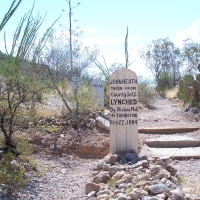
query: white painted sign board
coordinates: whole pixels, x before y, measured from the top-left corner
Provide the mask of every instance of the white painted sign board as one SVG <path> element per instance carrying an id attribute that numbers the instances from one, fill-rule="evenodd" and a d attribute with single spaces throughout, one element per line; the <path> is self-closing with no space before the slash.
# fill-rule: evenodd
<path id="1" fill-rule="evenodd" d="M 100 79 L 93 79 L 91 83 L 92 87 L 93 85 L 94 90 L 94 94 L 97 101 L 98 106 L 103 107 L 104 107 L 104 84 L 102 80 Z"/>
<path id="2" fill-rule="evenodd" d="M 114 72 L 110 77 L 110 153 L 115 153 L 122 150 L 133 150 L 133 148 L 137 154 L 138 152 L 138 123 L 137 125 L 138 119 L 138 83 L 137 76 L 132 70 L 123 68 Z"/>

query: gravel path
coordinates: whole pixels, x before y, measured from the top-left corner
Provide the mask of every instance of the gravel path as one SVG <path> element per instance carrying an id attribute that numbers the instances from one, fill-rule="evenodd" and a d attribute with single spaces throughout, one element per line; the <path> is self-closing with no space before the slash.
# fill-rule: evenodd
<path id="1" fill-rule="evenodd" d="M 170 101 L 166 99 L 161 99 L 155 104 L 156 108 L 152 110 L 145 109 L 141 109 L 139 113 L 139 127 L 188 127 L 192 126 L 196 127 L 200 127 L 199 118 L 199 114 L 195 113 L 198 111 L 195 109 L 188 109 L 186 110 L 182 108 L 178 108 L 178 102 L 175 100 Z M 177 169 L 177 173 L 181 176 L 181 186 L 184 192 L 187 192 L 191 194 L 197 194 L 200 198 L 200 159 L 189 159 L 185 160 L 173 160 L 171 164 L 173 166 Z M 200 139 L 200 130 L 192 132 L 184 133 L 178 133 L 169 135 L 169 134 L 165 135 L 155 134 L 139 134 L 139 139 L 141 144 L 144 144 L 146 139 L 154 138 L 167 137 L 182 137 L 180 138 L 186 137 Z"/>
<path id="2" fill-rule="evenodd" d="M 34 157 L 38 164 L 39 175 L 30 171 L 27 176 L 31 176 L 30 180 L 27 185 L 22 192 L 17 193 L 15 196 L 9 197 L 0 197 L 1 199 L 6 200 L 14 200 L 18 199 L 23 200 L 50 200 L 54 199 L 59 200 L 81 200 L 86 199 L 84 193 L 85 183 L 89 182 L 91 177 L 90 176 L 91 169 L 93 168 L 94 164 L 97 160 L 93 159 L 83 159 L 76 157 L 72 156 L 58 157 L 47 156 L 42 153 Z"/>
<path id="3" fill-rule="evenodd" d="M 172 162 L 172 166 L 176 168 L 178 173 L 180 177 L 182 190 L 187 193 L 199 195 L 197 196 L 200 197 L 200 159 L 190 159 L 188 160 L 173 160 Z"/>

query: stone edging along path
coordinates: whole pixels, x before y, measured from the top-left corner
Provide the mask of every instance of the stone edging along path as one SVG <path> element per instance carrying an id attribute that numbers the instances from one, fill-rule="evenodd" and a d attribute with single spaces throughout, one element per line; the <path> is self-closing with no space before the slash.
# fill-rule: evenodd
<path id="1" fill-rule="evenodd" d="M 152 130 L 156 133 L 160 131 L 165 134 L 154 134 L 153 139 L 147 139 L 140 152 L 139 157 L 133 152 L 110 154 L 96 164 L 97 165 L 92 173 L 93 177 L 92 181 L 86 184 L 85 189 L 86 196 L 90 199 L 90 197 L 96 197 L 97 200 L 107 199 L 128 200 L 135 200 L 139 199 L 148 200 L 159 200 L 161 199 L 176 200 L 180 199 L 185 200 L 195 200 L 199 199 L 197 195 L 193 193 L 182 191 L 178 183 L 179 175 L 176 169 L 170 165 L 170 158 L 175 159 L 200 158 L 200 140 L 198 141 L 189 136 L 180 134 L 179 135 L 173 134 L 176 133 L 194 131 L 200 129 L 196 127 L 194 128 L 170 128 L 144 129 L 147 130 Z M 175 148 L 157 148 L 159 147 L 177 147 Z M 154 148 L 146 146 L 151 143 Z M 170 130 L 173 135 L 169 135 Z M 190 147 L 192 146 L 198 146 L 196 147 Z"/>
<path id="2" fill-rule="evenodd" d="M 177 170 L 170 165 L 170 157 L 162 157 L 158 158 L 146 157 L 142 157 L 138 158 L 134 152 L 128 152 L 124 153 L 122 152 L 117 154 L 109 154 L 103 159 L 98 162 L 94 168 L 92 181 L 87 183 L 85 187 L 85 194 L 88 199 L 93 199 L 94 196 L 98 200 L 115 200 L 113 199 L 122 200 L 136 200 L 140 199 L 147 200 L 162 200 L 160 199 L 177 200 L 179 199 L 184 200 L 190 200 L 197 199 L 197 195 L 184 194 L 178 185 L 178 179 Z"/>

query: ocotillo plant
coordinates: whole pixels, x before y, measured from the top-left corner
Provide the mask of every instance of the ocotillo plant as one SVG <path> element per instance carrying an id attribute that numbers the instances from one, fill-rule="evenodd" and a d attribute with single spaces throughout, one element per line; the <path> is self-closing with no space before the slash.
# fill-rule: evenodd
<path id="1" fill-rule="evenodd" d="M 103 58 L 104 63 L 105 67 L 98 61 L 96 59 L 94 62 L 95 66 L 96 65 L 103 75 L 106 82 L 109 82 L 109 80 L 111 72 L 112 72 L 122 67 L 128 68 L 135 60 L 131 62 L 129 60 L 128 45 L 128 27 L 127 25 L 127 30 L 125 38 L 124 46 L 125 52 L 125 65 L 123 64 L 122 66 L 120 63 L 120 67 L 116 67 L 116 69 L 114 70 L 107 66 L 104 56 L 102 56 Z"/>
<path id="2" fill-rule="evenodd" d="M 191 107 L 200 107 L 200 74 L 199 72 L 196 76 L 196 80 L 193 79 L 195 78 L 191 75 L 185 75 L 185 77 L 179 81 L 177 96 L 177 97 L 185 103 L 188 104 L 190 104 Z M 200 71 L 200 63 L 198 66 L 198 70 Z"/>
<path id="3" fill-rule="evenodd" d="M 125 38 L 125 44 L 124 42 L 125 46 L 125 59 L 126 63 L 125 64 L 125 68 L 127 68 L 134 62 L 133 60 L 130 64 L 129 58 L 128 49 L 128 25 L 127 28 L 127 32 Z"/>
<path id="4" fill-rule="evenodd" d="M 2 30 L 5 25 L 9 20 L 12 16 L 18 7 L 22 0 L 18 0 L 16 4 L 16 0 L 13 0 L 13 1 L 9 9 L 5 15 L 3 19 L 0 23 L 0 32 Z"/>

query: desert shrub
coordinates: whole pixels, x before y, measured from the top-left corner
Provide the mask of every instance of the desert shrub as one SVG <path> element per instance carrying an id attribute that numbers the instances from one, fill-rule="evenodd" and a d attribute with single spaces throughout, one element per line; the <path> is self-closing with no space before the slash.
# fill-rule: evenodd
<path id="1" fill-rule="evenodd" d="M 167 90 L 166 90 L 165 94 L 167 99 L 171 100 L 172 99 L 176 98 L 177 96 L 178 89 L 175 87 L 175 88 Z"/>
<path id="2" fill-rule="evenodd" d="M 152 81 L 148 78 L 143 78 L 141 75 L 139 78 L 138 90 L 139 102 L 143 105 L 147 107 L 152 107 L 156 101 L 158 97 L 158 95 L 153 86 Z"/>
<path id="3" fill-rule="evenodd" d="M 72 109 L 79 108 L 78 112 L 80 113 L 84 111 L 89 107 L 91 107 L 95 109 L 97 109 L 98 106 L 96 101 L 95 96 L 93 92 L 92 87 L 86 84 L 82 86 L 80 86 L 80 87 L 78 91 L 77 90 L 77 95 L 78 101 L 75 100 L 75 96 L 72 94 L 74 93 L 71 89 L 67 95 L 68 97 L 69 103 Z M 76 105 L 77 103 L 79 104 L 78 106 Z"/>
<path id="4" fill-rule="evenodd" d="M 178 184 L 181 185 L 186 181 L 185 177 L 184 176 L 180 176 L 176 179 L 178 180 Z"/>
<path id="5" fill-rule="evenodd" d="M 45 108 L 47 107 L 44 108 L 42 107 L 36 110 L 36 114 L 35 118 L 37 119 L 46 118 L 50 118 L 59 116 L 63 113 L 67 113 L 67 111 L 64 106 L 60 106 L 60 108 L 56 109 L 52 109 L 49 107 Z M 61 115 L 64 116 L 65 116 L 65 114 Z"/>
<path id="6" fill-rule="evenodd" d="M 169 40 L 169 38 L 160 38 L 158 39 L 153 41 L 139 52 L 140 56 L 148 69 L 152 72 L 152 74 L 155 79 L 157 92 L 164 94 L 165 90 L 168 89 L 172 88 L 176 86 L 181 77 L 181 68 L 183 61 L 183 56 L 180 49 L 175 46 L 174 43 Z"/>
<path id="7" fill-rule="evenodd" d="M 21 136 L 17 138 L 18 142 L 17 141 L 17 146 L 16 150 L 20 153 L 22 159 L 27 160 L 29 156 L 33 153 L 34 149 L 32 145 L 28 143 L 28 139 L 23 135 L 24 136 Z"/>
<path id="8" fill-rule="evenodd" d="M 4 136 L 0 131 L 0 148 L 2 149 L 5 144 L 4 145 L 5 140 L 4 142 Z"/>
<path id="9" fill-rule="evenodd" d="M 43 93 L 39 92 L 37 93 L 36 94 L 36 101 L 41 103 L 43 98 L 42 94 Z"/>
<path id="10" fill-rule="evenodd" d="M 23 188 L 25 184 L 26 184 L 28 180 L 24 175 L 25 170 L 23 166 L 15 160 L 15 156 L 9 151 L 5 154 L 4 153 L 0 164 L 0 187 L 8 194 L 10 194 Z"/>
<path id="11" fill-rule="evenodd" d="M 15 151 L 19 159 L 20 156 L 21 161 L 23 161 L 27 162 L 32 153 L 33 153 L 34 149 L 33 145 L 30 144 L 27 137 L 28 136 L 22 135 L 15 134 L 13 137 L 13 142 L 17 144 L 16 147 Z M 3 149 L 5 152 L 3 153 L 7 153 L 6 152 L 10 150 L 9 149 L 5 144 L 5 140 L 2 133 L 0 133 L 0 149 Z"/>
<path id="12" fill-rule="evenodd" d="M 165 71 L 161 71 L 159 77 L 156 81 L 157 85 L 156 87 L 156 91 L 162 94 L 164 94 L 166 90 L 168 90 L 175 87 L 174 77 L 172 72 Z"/>
<path id="13" fill-rule="evenodd" d="M 29 144 L 27 139 L 23 136 L 19 137 L 14 138 L 17 142 L 17 146 L 16 151 L 20 154 L 17 158 L 9 149 L 8 151 L 3 153 L 2 158 L 0 162 L 0 188 L 2 188 L 5 192 L 6 193 L 10 195 L 14 192 L 18 191 L 24 187 L 28 180 L 24 173 L 25 173 L 25 169 L 23 165 L 25 162 L 29 162 L 30 159 L 31 161 L 30 155 L 31 155 L 33 151 L 33 147 Z M 0 144 L 2 149 L 4 147 L 4 143 L 3 142 Z M 1 138 L 2 134 L 0 134 Z"/>

